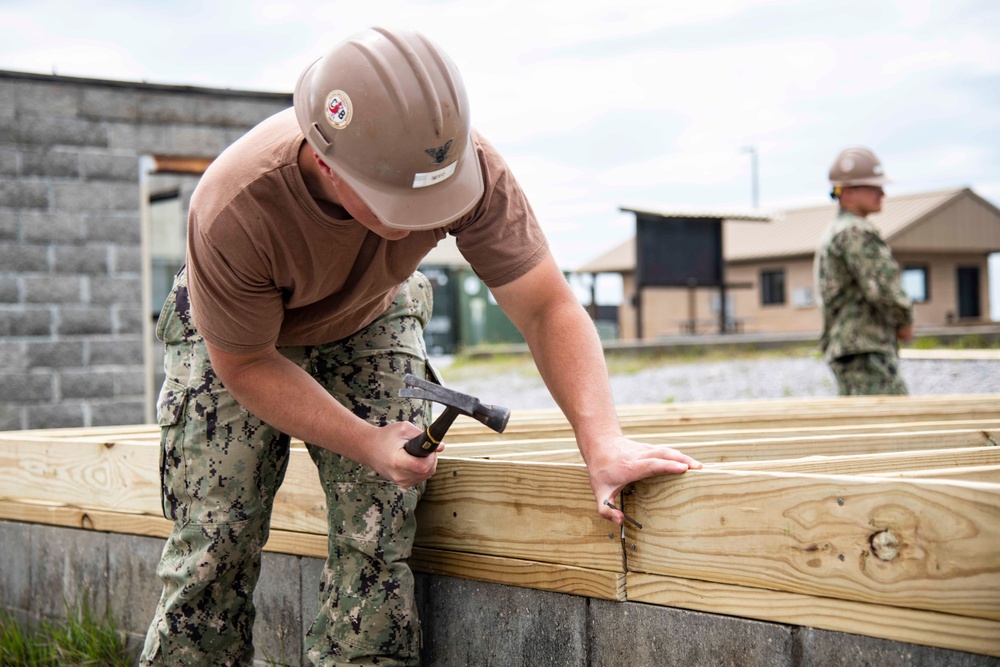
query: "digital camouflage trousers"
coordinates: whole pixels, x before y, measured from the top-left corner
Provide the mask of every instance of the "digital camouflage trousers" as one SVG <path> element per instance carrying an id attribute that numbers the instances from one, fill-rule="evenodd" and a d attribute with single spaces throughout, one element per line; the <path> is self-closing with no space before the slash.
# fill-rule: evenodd
<path id="1" fill-rule="evenodd" d="M 846 396 L 855 395 L 907 395 L 908 391 L 901 374 L 898 356 L 880 353 L 861 353 L 838 358 L 829 362 L 836 379 L 840 395 Z"/>
<path id="2" fill-rule="evenodd" d="M 202 338 L 195 329 L 190 313 L 185 272 L 181 269 L 158 322 L 157 337 L 164 342 L 166 379 L 156 406 L 161 432 L 162 511 L 174 524 L 156 572 L 164 588 L 139 661 L 144 665 L 250 665 L 253 659 L 254 589 L 260 572 L 261 550 L 268 538 L 273 501 L 288 464 L 290 439 L 248 412 L 230 396 L 213 370 Z M 420 639 L 412 574 L 407 564 L 415 532 L 414 510 L 425 485 L 405 490 L 350 459 L 307 444 L 325 493 L 329 534 L 328 555 L 321 577 L 318 615 L 305 637 L 305 654 L 316 665 L 359 664 L 406 665 L 419 663 Z M 305 370 L 354 414 L 376 425 L 406 420 L 425 428 L 430 416 L 430 404 L 398 397 L 406 372 L 425 378 L 431 373 L 421 333 L 433 305 L 429 282 L 418 272 L 407 281 L 387 311 L 359 333 L 330 344 L 278 349 Z"/>

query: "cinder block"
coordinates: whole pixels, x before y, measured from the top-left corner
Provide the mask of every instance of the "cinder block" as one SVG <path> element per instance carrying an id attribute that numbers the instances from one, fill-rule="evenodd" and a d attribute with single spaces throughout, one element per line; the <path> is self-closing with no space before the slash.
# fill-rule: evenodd
<path id="1" fill-rule="evenodd" d="M 662 667 L 799 667 L 794 660 L 794 643 L 792 627 L 746 619 L 631 602 L 620 603 L 602 600 L 591 600 L 588 628 L 591 651 L 591 665 L 655 665 Z"/>
<path id="2" fill-rule="evenodd" d="M 94 615 L 101 617 L 106 612 L 108 575 L 107 567 L 108 533 L 83 530 L 72 530 L 37 524 L 32 526 L 32 536 L 30 548 L 31 572 L 30 576 L 32 597 L 29 610 L 37 616 L 49 618 L 66 618 L 66 612 L 85 601 Z"/>
<path id="3" fill-rule="evenodd" d="M 49 150 L 41 149 L 29 149 L 22 152 L 20 172 L 22 176 L 31 177 L 70 178 L 79 178 L 80 174 L 79 152 L 56 149 Z"/>
<path id="4" fill-rule="evenodd" d="M 220 132 L 218 128 L 192 125 L 171 125 L 159 124 L 123 125 L 119 124 L 109 127 L 109 149 L 139 153 L 168 154 L 177 154 L 195 157 L 215 157 L 234 140 L 230 132 Z M 240 136 L 245 132 L 241 130 L 235 136 Z"/>
<path id="5" fill-rule="evenodd" d="M 5 86 L 13 96 L 16 110 L 20 114 L 56 116 L 63 120 L 67 117 L 76 116 L 79 110 L 80 86 L 75 84 L 21 80 L 19 81 L 5 81 Z"/>
<path id="6" fill-rule="evenodd" d="M 48 247 L 44 245 L 13 242 L 2 242 L 0 246 L 0 266 L 4 272 L 20 273 L 31 272 L 45 272 L 49 270 Z"/>
<path id="7" fill-rule="evenodd" d="M 291 95 L 283 95 L 256 100 L 249 100 L 245 98 L 206 98 L 200 101 L 196 109 L 196 122 L 200 124 L 213 125 L 246 130 L 251 128 L 272 115 L 293 105 Z"/>
<path id="8" fill-rule="evenodd" d="M 115 394 L 115 376 L 114 372 L 86 370 L 78 370 L 74 371 L 65 371 L 59 374 L 60 392 L 61 398 L 112 398 Z"/>
<path id="9" fill-rule="evenodd" d="M 138 183 L 106 182 L 97 187 L 93 183 L 83 182 L 54 182 L 50 184 L 52 192 L 52 208 L 56 210 L 87 211 L 134 211 L 138 213 L 140 205 Z"/>
<path id="10" fill-rule="evenodd" d="M 62 335 L 112 334 L 111 312 L 108 307 L 64 307 L 59 309 L 57 332 Z"/>
<path id="11" fill-rule="evenodd" d="M 135 121 L 138 116 L 138 108 L 140 101 L 140 94 L 135 90 L 114 88 L 102 86 L 87 86 L 81 93 L 79 105 L 79 115 L 86 118 L 125 121 Z"/>
<path id="12" fill-rule="evenodd" d="M 0 431 L 4 431 L 19 430 L 23 428 L 22 417 L 22 408 L 8 404 L 0 404 Z"/>
<path id="13" fill-rule="evenodd" d="M 265 552 L 262 557 L 262 572 L 253 596 L 256 612 L 254 632 L 255 657 L 285 665 L 300 665 L 303 648 L 302 635 L 301 582 L 299 566 L 300 557 Z"/>
<path id="14" fill-rule="evenodd" d="M 94 242 L 108 241 L 114 243 L 119 252 L 134 252 L 141 259 L 141 222 L 139 210 L 122 212 L 111 211 L 100 213 L 88 213 L 81 215 L 83 234 L 89 241 Z M 138 203 L 138 192 L 135 197 Z"/>
<path id="15" fill-rule="evenodd" d="M 47 336 L 52 334 L 53 309 L 49 307 L 25 307 L 21 306 L 7 307 L 0 306 L 0 337 L 8 337 Z M 10 370 L 10 365 L 5 367 Z"/>
<path id="16" fill-rule="evenodd" d="M 140 248 L 135 245 L 116 245 L 111 248 L 111 272 L 116 273 L 141 273 L 142 269 L 142 257 Z"/>
<path id="17" fill-rule="evenodd" d="M 78 368 L 84 365 L 84 345 L 82 341 L 32 341 L 27 343 L 25 350 L 28 367 L 35 369 L 48 368 Z"/>
<path id="18" fill-rule="evenodd" d="M 65 211 L 59 212 L 23 211 L 21 215 L 21 225 L 23 229 L 24 240 L 30 242 L 56 242 L 63 243 L 84 240 L 84 227 L 79 215 L 75 212 Z"/>
<path id="19" fill-rule="evenodd" d="M 801 665 L 812 667 L 856 667 L 861 666 L 926 667 L 1000 667 L 1000 658 L 887 640 L 853 634 L 803 627 L 798 630 L 798 639 L 801 649 Z"/>
<path id="20" fill-rule="evenodd" d="M 113 618 L 117 620 L 121 629 L 133 635 L 144 636 L 147 628 L 152 619 L 162 591 L 162 585 L 155 572 L 165 543 L 165 539 L 119 534 L 109 534 L 108 549 L 109 578 L 108 583 L 108 606 Z"/>
<path id="21" fill-rule="evenodd" d="M 446 666 L 485 665 L 541 665 L 588 666 L 587 627 L 588 598 L 478 582 L 449 577 L 417 575 L 417 589 L 424 644 L 422 658 L 425 665 Z M 615 657 L 614 665 L 641 664 L 658 664 L 654 662 L 633 662 Z"/>
<path id="22" fill-rule="evenodd" d="M 50 111 L 46 110 L 44 114 L 23 114 L 14 118 L 12 129 L 17 143 L 44 146 L 85 146 L 108 147 L 108 133 L 104 123 L 78 118 L 58 117 L 50 115 Z"/>
<path id="23" fill-rule="evenodd" d="M 325 559 L 319 558 L 309 558 L 303 557 L 300 561 L 301 599 L 301 613 L 302 625 L 300 634 L 303 638 L 312 626 L 319 612 L 319 588 Z M 303 665 L 308 665 L 309 661 L 304 654 L 304 644 L 301 661 Z"/>
<path id="24" fill-rule="evenodd" d="M 131 153 L 127 154 L 116 154 L 89 152 L 80 154 L 80 173 L 87 182 L 100 181 L 123 181 L 134 183 L 139 181 L 139 161 L 137 156 Z M 94 187 L 99 187 L 96 183 Z"/>
<path id="25" fill-rule="evenodd" d="M 119 398 L 110 402 L 90 403 L 90 426 L 102 426 L 140 424 L 145 422 L 145 403 L 143 397 L 139 396 L 131 399 Z"/>
<path id="26" fill-rule="evenodd" d="M 138 298 L 130 303 L 112 305 L 112 308 L 114 333 L 119 336 L 140 335 L 143 333 L 143 322 L 144 318 L 139 299 Z"/>
<path id="27" fill-rule="evenodd" d="M 34 304 L 79 304 L 82 300 L 81 282 L 79 277 L 74 276 L 46 274 L 30 274 L 22 278 L 25 303 Z"/>
<path id="28" fill-rule="evenodd" d="M 115 396 L 122 397 L 144 397 L 146 382 L 144 367 L 141 366 L 142 360 L 140 359 L 136 361 L 136 370 L 129 371 L 125 370 L 120 370 L 114 373 L 114 377 L 115 381 L 114 386 Z"/>
<path id="29" fill-rule="evenodd" d="M 17 278 L 13 276 L 4 276 L 0 275 L 0 304 L 17 304 L 21 301 L 19 282 Z M 2 265 L 2 259 L 0 259 L 0 265 Z"/>
<path id="30" fill-rule="evenodd" d="M 144 346 L 141 338 L 131 337 L 127 339 L 110 339 L 92 340 L 89 344 L 89 356 L 86 363 L 95 366 L 111 365 L 122 366 L 142 365 L 144 361 Z"/>
<path id="31" fill-rule="evenodd" d="M 9 374 L 24 373 L 29 369 L 26 356 L 27 343 L 23 341 L 13 341 L 0 339 L 0 368 Z M 4 313 L 4 309 L 0 308 L 0 320 Z"/>
<path id="32" fill-rule="evenodd" d="M 81 403 L 64 403 L 56 405 L 28 405 L 23 410 L 24 414 L 25 428 L 31 429 L 79 427 L 85 426 L 84 407 Z"/>
<path id="33" fill-rule="evenodd" d="M 19 403 L 35 401 L 50 401 L 54 399 L 53 380 L 53 373 L 36 372 L 34 373 L 0 373 L 0 401 L 8 401 L 14 403 Z"/>
<path id="34" fill-rule="evenodd" d="M 15 150 L 6 148 L 0 148 L 0 176 L 12 176 L 18 174 L 19 170 L 19 152 Z"/>
<path id="35" fill-rule="evenodd" d="M 30 607 L 32 597 L 31 582 L 31 524 L 8 521 L 0 521 L 0 608 L 27 611 Z"/>
<path id="36" fill-rule="evenodd" d="M 18 240 L 20 226 L 18 218 L 19 212 L 12 210 L 0 210 L 0 240 Z"/>
<path id="37" fill-rule="evenodd" d="M 138 276 L 112 277 L 90 277 L 90 304 L 127 304 L 138 306 L 141 302 L 142 287 L 141 280 Z"/>
<path id="38" fill-rule="evenodd" d="M 193 124 L 196 118 L 197 106 L 205 99 L 201 95 L 162 91 L 144 91 L 140 94 L 142 102 L 138 108 L 138 122 L 143 123 L 166 124 Z"/>
<path id="39" fill-rule="evenodd" d="M 107 275 L 109 271 L 109 265 L 110 249 L 108 244 L 89 244 L 87 245 L 58 245 L 53 248 L 54 260 L 53 271 L 66 274 L 70 273 L 97 276 Z"/>
<path id="40" fill-rule="evenodd" d="M 45 182 L 20 180 L 16 181 L 5 180 L 0 182 L 0 207 L 40 209 L 48 208 L 49 203 L 49 186 Z"/>

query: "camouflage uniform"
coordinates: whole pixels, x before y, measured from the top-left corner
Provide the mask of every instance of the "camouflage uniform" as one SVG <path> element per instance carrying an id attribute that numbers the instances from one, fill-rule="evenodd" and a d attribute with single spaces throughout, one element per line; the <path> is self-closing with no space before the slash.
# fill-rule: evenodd
<path id="1" fill-rule="evenodd" d="M 899 268 L 890 251 L 874 226 L 866 219 L 842 209 L 823 235 L 816 256 L 816 283 L 823 316 L 822 350 L 836 377 L 840 395 L 906 394 L 907 390 L 899 371 L 897 328 L 913 324 L 912 304 L 901 288 Z"/>
<path id="2" fill-rule="evenodd" d="M 175 523 L 156 571 L 165 588 L 148 632 L 141 665 L 248 665 L 252 663 L 253 593 L 260 570 L 260 551 L 267 540 L 273 499 L 284 477 L 289 457 L 289 437 L 251 415 L 229 395 L 212 369 L 203 339 L 194 327 L 189 308 L 186 274 L 180 271 L 157 326 L 157 336 L 165 343 L 167 376 L 156 406 L 162 435 L 161 467 L 163 514 Z M 425 485 L 404 490 L 350 459 L 308 444 L 326 494 L 329 528 L 328 556 L 320 582 L 320 613 L 306 636 L 306 654 L 316 665 L 351 664 L 407 665 L 419 663 L 420 635 L 408 559 L 415 533 L 414 509 Z M 376 425 L 405 420 L 425 427 L 431 412 L 429 403 L 397 398 L 404 373 L 430 374 L 421 332 L 430 315 L 431 293 L 428 281 L 417 272 L 404 285 L 389 309 L 374 322 L 350 337 L 326 345 L 278 348 L 282 354 L 302 367 L 353 413 Z"/>

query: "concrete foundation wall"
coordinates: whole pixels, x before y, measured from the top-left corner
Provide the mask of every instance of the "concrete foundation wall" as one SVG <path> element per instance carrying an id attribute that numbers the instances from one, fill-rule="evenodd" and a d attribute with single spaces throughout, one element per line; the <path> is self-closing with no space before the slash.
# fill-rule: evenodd
<path id="1" fill-rule="evenodd" d="M 424 633 L 423 664 L 438 666 L 553 666 L 774 667 L 1000 667 L 997 658 L 847 634 L 636 603 L 620 603 L 445 577 L 417 575 L 417 591 Z M 160 595 L 155 570 L 164 542 L 160 539 L 5 521 L 0 521 L 0 606 L 26 619 L 63 618 L 67 602 L 85 597 L 95 614 L 111 613 L 138 648 Z M 323 563 L 321 559 L 265 553 L 261 578 L 255 594 L 257 609 L 255 636 L 258 664 L 265 665 L 268 660 L 291 665 L 308 665 L 302 655 L 302 636 L 319 608 L 316 593 Z"/>
<path id="2" fill-rule="evenodd" d="M 291 95 L 104 81 L 0 71 L 0 430 L 142 423 L 146 406 L 142 298 L 140 156 L 155 155 L 213 158 L 251 127 L 291 103 Z"/>

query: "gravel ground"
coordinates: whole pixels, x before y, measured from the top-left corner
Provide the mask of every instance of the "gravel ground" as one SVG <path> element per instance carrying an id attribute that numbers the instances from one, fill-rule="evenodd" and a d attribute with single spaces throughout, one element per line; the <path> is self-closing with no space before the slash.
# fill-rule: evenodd
<path id="1" fill-rule="evenodd" d="M 612 375 L 611 384 L 616 405 L 655 404 L 667 402 L 720 401 L 833 396 L 837 394 L 835 381 L 827 365 L 821 359 L 788 357 L 696 363 L 677 363 L 628 374 Z M 911 395 L 1000 394 L 1000 361 L 913 360 L 905 358 L 900 364 Z M 445 358 L 435 361 L 448 387 L 479 397 L 483 401 L 505 406 L 513 410 L 557 407 L 539 378 L 511 372 L 482 377 L 450 379 Z"/>

